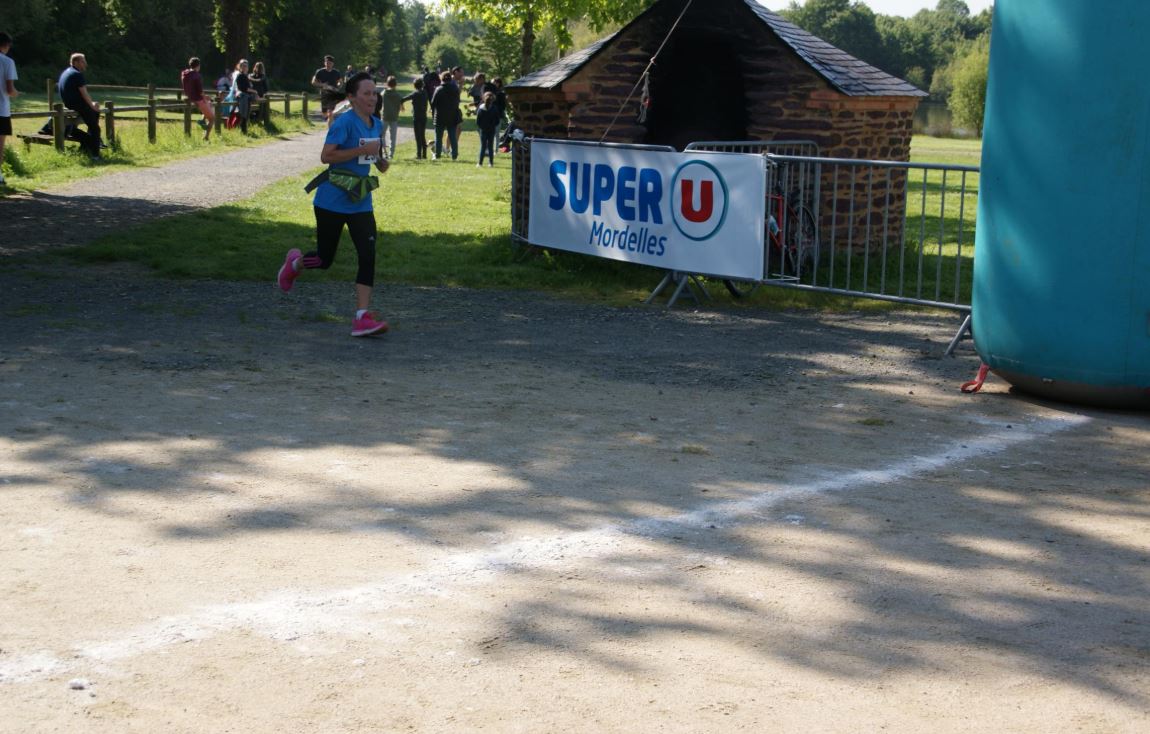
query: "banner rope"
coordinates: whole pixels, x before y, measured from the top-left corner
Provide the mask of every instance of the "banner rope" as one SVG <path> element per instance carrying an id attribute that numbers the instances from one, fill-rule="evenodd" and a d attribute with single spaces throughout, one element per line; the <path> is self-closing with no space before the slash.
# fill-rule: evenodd
<path id="1" fill-rule="evenodd" d="M 683 9 L 669 30 L 663 40 L 636 83 L 605 130 L 599 142 L 603 142 L 613 127 L 641 84 L 643 84 L 661 52 L 694 0 L 688 0 Z"/>

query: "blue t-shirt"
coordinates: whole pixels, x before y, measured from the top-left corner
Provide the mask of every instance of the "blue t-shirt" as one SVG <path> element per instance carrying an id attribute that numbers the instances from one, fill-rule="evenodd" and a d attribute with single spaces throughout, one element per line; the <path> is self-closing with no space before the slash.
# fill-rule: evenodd
<path id="1" fill-rule="evenodd" d="M 365 125 L 354 110 L 349 110 L 336 118 L 326 136 L 325 145 L 335 144 L 342 150 L 357 148 L 368 140 L 382 140 L 382 124 L 377 117 L 369 117 L 370 125 Z M 372 201 L 370 193 L 358 202 L 353 201 L 346 193 L 329 182 L 325 182 L 316 189 L 313 201 L 314 206 L 339 213 L 355 213 L 372 211 Z M 376 156 L 359 156 L 358 158 L 338 164 L 333 164 L 332 168 L 347 170 L 361 176 L 370 174 L 376 160 Z"/>
<path id="2" fill-rule="evenodd" d="M 81 87 L 86 86 L 86 80 L 83 74 L 73 66 L 69 66 L 62 73 L 58 81 L 58 87 L 62 103 L 69 109 L 78 110 L 86 105 L 85 101 L 79 91 Z"/>

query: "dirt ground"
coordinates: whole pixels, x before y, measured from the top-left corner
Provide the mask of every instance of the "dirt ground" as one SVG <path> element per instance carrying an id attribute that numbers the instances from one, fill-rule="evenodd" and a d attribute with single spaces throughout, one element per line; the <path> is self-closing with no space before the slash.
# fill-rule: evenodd
<path id="1" fill-rule="evenodd" d="M 1150 729 L 1150 428 L 1144 416 L 1032 401 L 993 379 L 977 397 L 957 391 L 979 364 L 968 343 L 952 359 L 941 355 L 958 322 L 953 316 L 915 313 L 844 314 L 572 304 L 539 294 L 384 286 L 378 304 L 394 328 L 382 338 L 352 340 L 343 319 L 351 287 L 303 280 L 289 296 L 266 284 L 161 281 L 126 266 L 73 267 L 9 257 L 0 283 L 0 732 L 725 732 L 729 731 L 1144 732 Z"/>

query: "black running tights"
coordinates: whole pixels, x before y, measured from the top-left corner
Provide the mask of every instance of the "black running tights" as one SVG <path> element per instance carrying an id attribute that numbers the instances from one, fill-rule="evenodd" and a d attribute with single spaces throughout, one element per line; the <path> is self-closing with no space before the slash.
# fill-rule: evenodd
<path id="1" fill-rule="evenodd" d="M 304 267 L 326 269 L 332 265 L 345 224 L 356 248 L 358 260 L 358 268 L 355 283 L 369 287 L 374 285 L 377 229 L 373 211 L 345 214 L 313 206 L 316 222 L 316 233 L 317 251 L 306 253 L 303 260 Z"/>

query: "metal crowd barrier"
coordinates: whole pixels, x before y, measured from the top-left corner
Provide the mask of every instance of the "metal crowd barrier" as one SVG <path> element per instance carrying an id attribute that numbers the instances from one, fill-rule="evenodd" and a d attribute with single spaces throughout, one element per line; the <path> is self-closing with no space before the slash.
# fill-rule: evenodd
<path id="1" fill-rule="evenodd" d="M 972 262 L 979 167 L 959 165 L 767 155 L 768 165 L 787 181 L 782 189 L 796 191 L 801 206 L 809 207 L 815 222 L 815 240 L 807 257 L 799 259 L 796 270 L 782 277 L 766 272 L 763 281 L 780 285 L 968 312 L 971 300 L 969 278 L 963 277 Z M 811 170 L 811 176 L 795 172 Z"/>
<path id="2" fill-rule="evenodd" d="M 969 270 L 972 266 L 979 167 L 959 165 L 831 158 L 819 157 L 817 145 L 809 141 L 709 141 L 690 144 L 686 150 L 763 154 L 767 175 L 768 230 L 762 278 L 750 283 L 726 282 L 736 295 L 760 284 L 948 309 L 964 314 L 966 319 L 947 352 L 951 351 L 968 328 L 971 297 Z M 514 238 L 528 243 L 527 221 L 530 145 L 529 138 L 518 144 L 513 170 L 512 220 Z M 680 284 L 690 274 L 672 274 Z"/>

